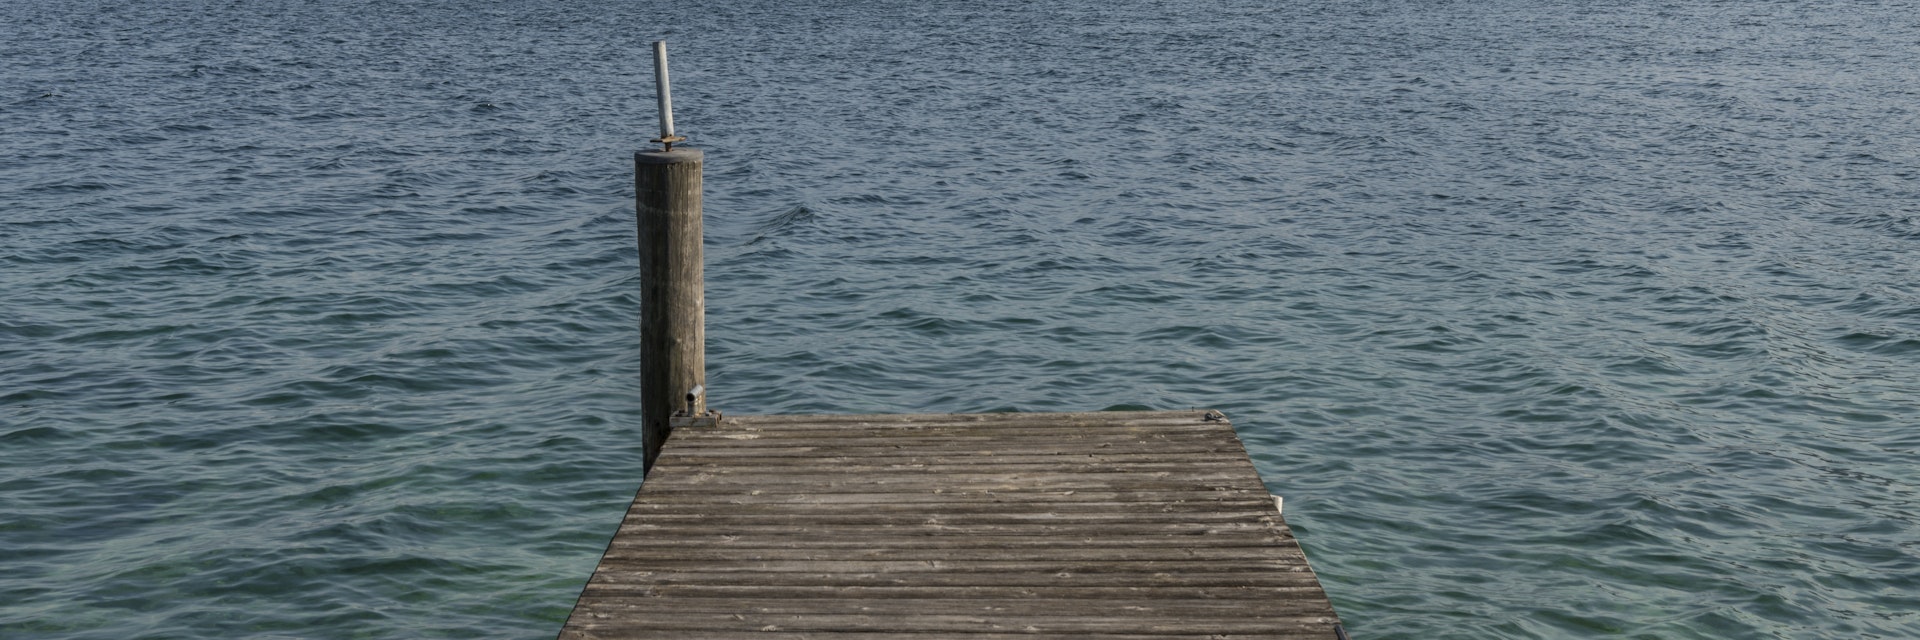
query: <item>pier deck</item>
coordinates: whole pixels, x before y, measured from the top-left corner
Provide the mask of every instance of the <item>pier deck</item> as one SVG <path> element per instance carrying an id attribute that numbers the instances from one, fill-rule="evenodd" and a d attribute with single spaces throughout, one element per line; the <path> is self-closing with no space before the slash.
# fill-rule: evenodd
<path id="1" fill-rule="evenodd" d="M 1028 637 L 1097 638 L 1335 638 L 1336 614 L 1229 423 L 1200 411 L 1090 413 L 727 417 L 714 427 L 679 429 L 667 443 L 559 636 L 563 638 L 833 638 L 938 640 Z"/>

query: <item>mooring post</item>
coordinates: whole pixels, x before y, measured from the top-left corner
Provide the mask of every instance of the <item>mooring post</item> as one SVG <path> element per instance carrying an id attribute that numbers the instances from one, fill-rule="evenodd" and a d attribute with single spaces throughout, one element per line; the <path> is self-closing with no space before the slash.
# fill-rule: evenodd
<path id="1" fill-rule="evenodd" d="M 643 473 L 650 470 L 669 436 L 676 413 L 684 411 L 690 417 L 705 414 L 703 237 L 702 220 L 702 150 L 671 147 L 673 142 L 685 140 L 672 131 L 664 42 L 655 42 L 656 78 L 662 112 L 661 149 L 635 152 L 636 208 L 640 262 L 641 298 L 642 418 Z M 692 401 L 687 397 L 699 387 Z"/>

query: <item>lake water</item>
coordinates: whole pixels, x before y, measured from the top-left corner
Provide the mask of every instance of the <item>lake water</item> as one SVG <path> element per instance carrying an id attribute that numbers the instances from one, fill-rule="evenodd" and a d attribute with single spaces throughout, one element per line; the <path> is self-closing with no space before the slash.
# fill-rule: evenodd
<path id="1" fill-rule="evenodd" d="M 1920 3 L 1518 0 L 870 2 L 388 2 L 0 0 L 0 507 L 0 637 L 41 638 L 544 638 L 556 633 L 639 481 L 637 290 L 630 153 L 655 135 L 649 42 L 671 42 L 678 128 L 706 152 L 709 381 L 714 405 L 731 413 L 1034 411 L 1211 407 L 1230 414 L 1356 638 L 1920 638 L 1920 65 Z"/>

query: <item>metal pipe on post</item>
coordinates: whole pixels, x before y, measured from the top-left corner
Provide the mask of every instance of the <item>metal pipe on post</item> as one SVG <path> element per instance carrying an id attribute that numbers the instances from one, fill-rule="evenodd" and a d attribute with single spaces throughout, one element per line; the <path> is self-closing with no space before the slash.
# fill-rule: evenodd
<path id="1" fill-rule="evenodd" d="M 661 137 L 651 140 L 663 144 L 662 150 L 635 151 L 636 209 L 640 263 L 641 297 L 642 417 L 643 473 L 651 469 L 676 424 L 690 425 L 707 416 L 704 389 L 704 306 L 702 204 L 703 151 L 696 149 L 672 149 L 672 143 L 686 140 L 673 131 L 664 41 L 654 43 L 656 80 L 660 109 Z M 696 387 L 702 392 L 689 399 Z"/>
<path id="2" fill-rule="evenodd" d="M 674 129 L 666 48 L 666 41 L 655 41 L 653 45 L 658 108 L 661 133 L 661 138 L 657 140 L 664 143 L 664 150 L 670 151 L 672 142 L 685 139 L 675 135 Z"/>

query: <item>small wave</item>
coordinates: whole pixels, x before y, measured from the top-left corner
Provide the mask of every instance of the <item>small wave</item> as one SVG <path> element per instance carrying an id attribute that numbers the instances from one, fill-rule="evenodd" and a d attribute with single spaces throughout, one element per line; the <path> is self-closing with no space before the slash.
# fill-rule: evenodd
<path id="1" fill-rule="evenodd" d="M 786 210 L 769 218 L 758 225 L 758 231 L 745 245 L 754 245 L 773 238 L 790 234 L 795 230 L 813 225 L 818 221 L 819 216 L 813 209 L 803 205 L 794 205 Z"/>

